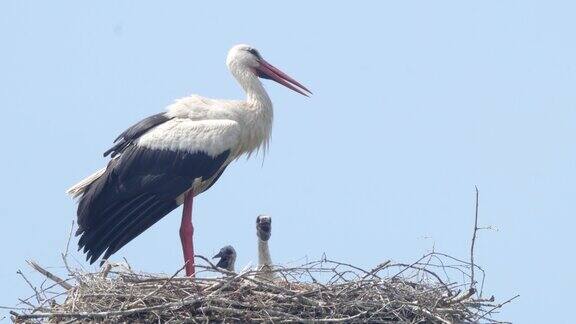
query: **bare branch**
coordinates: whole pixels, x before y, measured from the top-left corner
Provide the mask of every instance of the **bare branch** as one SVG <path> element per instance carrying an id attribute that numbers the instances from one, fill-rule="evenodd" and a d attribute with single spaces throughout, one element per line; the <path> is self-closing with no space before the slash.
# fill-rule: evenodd
<path id="1" fill-rule="evenodd" d="M 68 257 L 69 248 L 72 237 L 75 221 L 73 220 L 71 225 L 70 230 L 67 241 L 65 249 L 65 252 L 61 254 L 62 259 L 67 270 L 69 274 L 72 272 L 72 271 L 68 263 L 67 257 Z"/>
<path id="2" fill-rule="evenodd" d="M 73 288 L 73 286 L 68 283 L 64 280 L 56 276 L 50 272 L 39 266 L 36 262 L 29 260 L 27 262 L 31 267 L 45 276 L 49 279 L 53 281 L 58 284 L 65 289 L 68 290 Z"/>
<path id="3" fill-rule="evenodd" d="M 472 238 L 470 251 L 471 277 L 470 287 L 469 290 L 474 292 L 476 291 L 475 286 L 476 283 L 475 278 L 475 273 L 474 252 L 475 244 L 477 236 L 477 232 L 479 228 L 478 225 L 479 203 L 479 190 L 477 186 L 475 186 L 475 211 L 474 228 Z"/>

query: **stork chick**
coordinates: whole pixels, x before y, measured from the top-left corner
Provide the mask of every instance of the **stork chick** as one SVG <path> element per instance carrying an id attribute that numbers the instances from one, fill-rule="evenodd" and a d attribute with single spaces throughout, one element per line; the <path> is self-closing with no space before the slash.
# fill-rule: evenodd
<path id="1" fill-rule="evenodd" d="M 215 265 L 218 267 L 232 272 L 236 271 L 234 269 L 236 257 L 237 255 L 235 250 L 232 246 L 228 245 L 227 245 L 220 250 L 218 254 L 217 254 L 212 258 L 220 258 L 219 262 Z"/>
<path id="2" fill-rule="evenodd" d="M 256 225 L 258 241 L 258 269 L 260 273 L 258 277 L 269 280 L 274 280 L 274 274 L 272 271 L 273 267 L 269 249 L 268 241 L 271 236 L 271 217 L 267 215 L 259 215 L 256 220 Z"/>

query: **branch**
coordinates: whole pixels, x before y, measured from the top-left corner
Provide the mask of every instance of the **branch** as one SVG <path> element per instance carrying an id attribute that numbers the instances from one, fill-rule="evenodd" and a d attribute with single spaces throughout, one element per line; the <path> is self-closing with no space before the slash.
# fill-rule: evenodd
<path id="1" fill-rule="evenodd" d="M 22 272 L 21 270 L 17 270 L 17 272 L 16 273 L 20 275 L 34 292 L 34 296 L 35 296 L 38 303 L 40 303 L 42 299 L 36 287 L 33 285 L 32 284 Z"/>
<path id="2" fill-rule="evenodd" d="M 68 239 L 66 245 L 65 252 L 61 254 L 62 259 L 67 270 L 69 274 L 72 274 L 73 272 L 70 267 L 68 263 L 67 257 L 68 257 L 69 248 L 72 237 L 74 226 L 75 223 L 73 219 L 69 234 Z"/>
<path id="3" fill-rule="evenodd" d="M 203 297 L 198 298 L 169 303 L 148 307 L 136 308 L 127 310 L 119 311 L 90 312 L 75 312 L 77 313 L 69 312 L 38 313 L 30 314 L 18 314 L 14 312 L 9 312 L 19 319 L 28 319 L 52 317 L 65 317 L 88 318 L 100 318 L 112 316 L 124 316 L 131 315 L 143 312 L 166 309 L 179 308 L 201 302 Z"/>
<path id="4" fill-rule="evenodd" d="M 69 290 L 73 288 L 73 286 L 68 283 L 64 280 L 56 276 L 50 272 L 44 269 L 35 262 L 30 260 L 25 261 L 33 268 L 37 271 L 39 272 L 62 287 L 67 290 Z"/>
<path id="5" fill-rule="evenodd" d="M 521 296 L 519 295 L 515 295 L 515 296 L 502 303 L 497 305 L 486 311 L 477 319 L 480 320 L 484 318 L 488 315 L 489 315 L 497 309 L 499 309 L 503 307 L 505 305 L 511 302 L 515 299 Z"/>
<path id="6" fill-rule="evenodd" d="M 477 186 L 475 186 L 475 215 L 474 228 L 472 238 L 470 251 L 471 275 L 471 279 L 470 286 L 469 290 L 474 293 L 476 291 L 475 286 L 475 272 L 474 253 L 474 249 L 477 236 L 477 232 L 479 228 L 478 225 L 479 203 L 479 191 Z"/>

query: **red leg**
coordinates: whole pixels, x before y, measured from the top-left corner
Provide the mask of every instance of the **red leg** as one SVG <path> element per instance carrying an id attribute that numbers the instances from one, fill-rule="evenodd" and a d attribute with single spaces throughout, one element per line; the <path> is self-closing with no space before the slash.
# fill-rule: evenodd
<path id="1" fill-rule="evenodd" d="M 193 193 L 191 189 L 189 192 L 185 194 L 182 218 L 180 230 L 180 237 L 181 239 L 184 257 L 186 273 L 187 276 L 194 276 L 195 272 L 194 259 L 193 236 L 194 229 L 192 223 Z"/>

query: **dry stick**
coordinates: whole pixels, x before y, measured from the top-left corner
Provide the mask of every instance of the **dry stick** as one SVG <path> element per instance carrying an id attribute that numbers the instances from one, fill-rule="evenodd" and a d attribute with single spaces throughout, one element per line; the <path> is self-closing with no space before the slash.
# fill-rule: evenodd
<path id="1" fill-rule="evenodd" d="M 18 297 L 18 301 L 21 303 L 26 305 L 30 307 L 29 309 L 35 309 L 36 307 L 32 304 L 26 300 L 19 298 Z"/>
<path id="2" fill-rule="evenodd" d="M 314 300 L 307 298 L 303 296 L 300 296 L 293 291 L 286 289 L 282 287 L 271 284 L 255 278 L 245 277 L 245 279 L 250 281 L 258 285 L 264 286 L 265 287 L 271 290 L 273 290 L 285 293 L 290 295 L 296 298 L 303 304 L 311 306 L 320 306 L 318 302 Z"/>
<path id="3" fill-rule="evenodd" d="M 0 309 L 15 310 L 27 311 L 31 310 L 29 308 L 17 307 L 1 306 L 0 305 Z"/>
<path id="4" fill-rule="evenodd" d="M 470 262 L 466 261 L 460 259 L 449 255 L 444 253 L 438 252 L 432 252 L 429 254 L 432 254 L 436 256 L 442 256 L 457 262 L 468 265 L 470 268 L 472 265 Z M 483 268 L 475 264 L 474 267 L 475 268 L 483 273 L 483 276 L 485 276 L 485 272 Z M 469 274 L 468 277 L 470 277 Z"/>
<path id="5" fill-rule="evenodd" d="M 365 270 L 361 268 L 351 265 L 351 264 L 339 262 L 327 259 L 324 256 L 323 262 L 326 263 L 331 263 L 336 265 L 337 266 L 346 266 L 353 269 L 360 271 L 366 274 L 367 275 L 371 275 L 379 279 L 380 279 L 380 277 Z"/>
<path id="6" fill-rule="evenodd" d="M 479 321 L 484 318 L 485 318 L 485 316 L 489 315 L 497 309 L 499 309 L 503 307 L 505 305 L 511 302 L 515 299 L 521 296 L 518 294 L 504 302 L 495 306 L 492 308 L 484 312 L 478 319 L 478 321 Z"/>
<path id="7" fill-rule="evenodd" d="M 66 312 L 43 313 L 27 314 L 18 314 L 14 312 L 13 316 L 16 316 L 20 319 L 47 318 L 45 317 L 66 317 L 89 318 L 100 318 L 114 316 L 125 316 L 157 310 L 179 308 L 201 302 L 205 298 L 201 297 L 195 299 L 185 300 L 177 302 L 172 302 L 154 306 L 138 308 L 120 311 L 87 312 L 66 313 Z"/>
<path id="8" fill-rule="evenodd" d="M 67 270 L 69 274 L 72 274 L 73 272 L 69 266 L 67 259 L 68 255 L 70 242 L 71 240 L 75 222 L 73 219 L 71 226 L 68 238 L 66 245 L 65 252 L 61 254 L 62 259 Z"/>
<path id="9" fill-rule="evenodd" d="M 45 306 L 53 307 L 55 302 L 55 299 L 59 297 L 67 294 L 66 290 L 65 292 L 61 292 L 49 298 L 47 298 L 40 303 L 36 308 L 35 311 L 40 309 L 44 310 L 48 309 Z"/>
<path id="10" fill-rule="evenodd" d="M 215 265 L 207 258 L 201 255 L 196 255 L 193 257 L 198 258 L 209 264 L 210 267 L 206 267 L 201 265 L 198 266 L 201 268 L 206 268 L 218 271 L 219 272 L 226 274 L 235 274 L 234 272 L 226 270 L 227 269 L 220 268 Z"/>
<path id="11" fill-rule="evenodd" d="M 177 276 L 185 267 L 187 265 L 184 265 L 178 270 L 168 279 L 161 285 L 156 289 L 148 294 L 144 297 L 140 298 L 129 305 L 128 304 L 127 308 L 134 306 L 140 302 L 142 302 L 146 299 L 155 294 L 163 288 L 169 283 L 171 282 L 173 278 Z"/>
<path id="12" fill-rule="evenodd" d="M 445 282 L 434 272 L 425 268 L 424 268 L 416 266 L 414 265 L 418 263 L 408 264 L 401 263 L 398 263 L 390 265 L 393 266 L 400 266 L 413 269 L 425 272 L 435 277 L 438 281 L 440 283 L 451 297 L 453 293 Z M 391 278 L 394 279 L 398 276 L 398 274 Z"/>
<path id="13" fill-rule="evenodd" d="M 319 319 L 315 319 L 311 322 L 347 322 L 355 319 L 366 314 L 367 312 L 368 311 L 364 311 L 362 312 L 361 312 L 352 316 L 341 318 L 331 318 Z"/>
<path id="14" fill-rule="evenodd" d="M 25 261 L 33 268 L 37 271 L 39 272 L 62 287 L 67 290 L 69 290 L 73 288 L 73 286 L 68 283 L 64 280 L 56 276 L 50 272 L 44 269 L 35 262 L 30 260 Z"/>
<path id="15" fill-rule="evenodd" d="M 411 269 L 412 266 L 419 264 L 419 263 L 430 255 L 430 253 L 428 253 L 426 254 L 414 262 L 409 266 L 407 266 L 403 269 L 391 277 L 392 280 L 396 278 L 401 274 L 409 269 Z M 396 264 L 393 264 L 389 266 L 393 266 Z"/>
<path id="16" fill-rule="evenodd" d="M 21 270 L 17 270 L 17 274 L 18 274 L 23 277 L 23 278 L 27 284 L 31 287 L 34 292 L 34 296 L 35 296 L 38 303 L 42 302 L 41 301 L 41 297 L 39 293 L 38 292 L 37 288 L 33 285 L 32 284 L 22 272 Z M 28 299 L 30 299 L 29 297 Z"/>
<path id="17" fill-rule="evenodd" d="M 421 307 L 415 307 L 418 308 L 426 315 L 426 317 L 434 319 L 444 324 L 452 324 L 452 322 L 443 318 L 436 314 L 431 313 L 430 311 L 425 308 Z"/>
<path id="18" fill-rule="evenodd" d="M 456 296 L 456 297 L 446 302 L 447 305 L 451 305 L 462 302 L 462 301 L 466 300 L 472 296 L 475 292 L 475 289 L 472 288 L 468 290 L 468 292 L 460 296 Z"/>
<path id="19" fill-rule="evenodd" d="M 469 265 L 472 268 L 474 268 L 482 272 L 482 277 L 480 291 L 479 295 L 482 296 L 485 279 L 486 273 L 485 275 L 485 271 L 483 268 L 476 264 L 471 264 L 470 262 L 459 259 L 444 253 L 438 252 L 430 252 L 433 254 L 437 256 L 442 256 L 455 261 L 458 262 Z M 471 276 L 467 274 L 465 275 L 471 278 Z M 478 228 L 479 230 L 483 228 Z"/>
<path id="20" fill-rule="evenodd" d="M 388 266 L 391 262 L 392 261 L 388 260 L 380 264 L 369 272 L 369 273 L 362 277 L 362 279 L 365 279 L 371 275 L 375 275 L 376 274 L 380 271 Z"/>
<path id="21" fill-rule="evenodd" d="M 26 302 L 32 299 L 33 298 L 37 296 L 35 294 L 24 299 L 19 299 L 21 298 L 17 299 L 22 302 Z M 47 290 L 51 289 L 56 286 L 60 284 L 57 283 L 55 283 L 45 288 L 45 290 Z M 38 301 L 38 303 L 42 303 L 42 301 Z"/>
<path id="22" fill-rule="evenodd" d="M 477 186 L 475 186 L 475 217 L 473 234 L 472 238 L 470 251 L 471 275 L 471 281 L 469 290 L 473 293 L 472 294 L 476 292 L 475 285 L 475 276 L 474 249 L 477 235 L 478 227 L 479 202 L 479 191 Z"/>
<path id="23" fill-rule="evenodd" d="M 216 294 L 225 289 L 229 286 L 235 281 L 239 279 L 241 279 L 251 273 L 250 271 L 244 271 L 235 276 L 229 277 L 230 279 L 222 284 L 221 285 L 221 286 L 206 296 L 209 297 L 210 297 Z"/>

